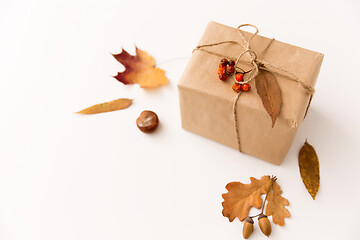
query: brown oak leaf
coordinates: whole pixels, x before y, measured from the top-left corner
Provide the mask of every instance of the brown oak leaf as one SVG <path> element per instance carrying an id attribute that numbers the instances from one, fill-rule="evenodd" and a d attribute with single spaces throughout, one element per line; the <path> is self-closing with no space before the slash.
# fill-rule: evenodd
<path id="1" fill-rule="evenodd" d="M 155 59 L 146 52 L 141 50 L 136 47 L 136 56 L 131 55 L 123 49 L 121 53 L 113 55 L 117 61 L 124 65 L 126 71 L 120 72 L 113 77 L 124 84 L 134 84 L 136 83 L 140 85 L 140 87 L 145 88 L 157 87 L 168 83 L 168 79 L 165 75 L 165 71 L 159 68 L 155 68 Z"/>
<path id="2" fill-rule="evenodd" d="M 281 97 L 281 92 L 279 86 L 275 77 L 272 73 L 266 70 L 262 69 L 261 69 L 255 79 L 256 86 L 257 92 L 261 99 L 264 107 L 267 112 L 271 118 L 272 122 L 272 127 L 274 127 L 275 122 L 280 112 L 282 100 Z"/>
<path id="3" fill-rule="evenodd" d="M 260 209 L 263 201 L 261 195 L 266 193 L 270 186 L 272 181 L 270 176 L 264 176 L 259 180 L 252 177 L 250 178 L 251 182 L 250 184 L 244 184 L 240 182 L 232 182 L 227 184 L 226 188 L 228 191 L 228 193 L 222 195 L 224 202 L 222 203 L 223 209 L 223 215 L 228 218 L 231 223 L 236 217 L 242 222 L 248 215 L 251 207 L 254 207 Z"/>
<path id="4" fill-rule="evenodd" d="M 272 187 L 271 188 L 267 197 L 268 205 L 267 203 L 266 211 L 266 215 L 268 216 L 272 215 L 272 219 L 275 224 L 279 224 L 280 226 L 284 226 L 285 223 L 284 218 L 288 218 L 291 216 L 288 210 L 283 206 L 287 206 L 289 205 L 289 201 L 280 195 L 283 193 L 279 185 L 275 182 L 274 182 Z"/>
<path id="5" fill-rule="evenodd" d="M 100 103 L 102 104 L 97 104 L 82 110 L 76 113 L 83 114 L 94 114 L 108 112 L 119 110 L 127 108 L 132 104 L 132 99 L 122 98 L 110 102 Z"/>

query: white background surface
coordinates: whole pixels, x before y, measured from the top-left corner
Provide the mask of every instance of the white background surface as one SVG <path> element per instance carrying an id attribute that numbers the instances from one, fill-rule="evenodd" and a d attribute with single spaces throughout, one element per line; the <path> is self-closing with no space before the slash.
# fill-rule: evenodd
<path id="1" fill-rule="evenodd" d="M 286 220 L 285 227 L 273 226 L 272 239 L 359 239 L 360 190 L 359 185 L 359 99 L 359 44 L 360 4 L 356 1 L 122 1 L 2 1 L 0 7 L 0 98 L 1 106 L 0 129 L 0 240 L 156 239 L 241 239 L 242 223 L 236 220 L 232 224 L 222 215 L 221 194 L 226 192 L 225 185 L 232 181 L 249 182 L 249 176 L 276 175 L 286 197 L 290 202 L 291 218 Z M 299 131 L 292 148 L 281 166 L 274 166 L 181 129 L 176 85 L 186 64 L 206 25 L 211 20 L 235 27 L 242 23 L 251 23 L 260 27 L 260 34 L 326 54 L 309 115 Z M 124 68 L 109 54 L 120 52 L 122 47 L 134 53 L 134 44 L 152 54 L 166 72 L 171 84 L 156 90 L 147 91 L 135 86 L 124 86 L 111 77 Z M 306 137 L 316 149 L 320 158 L 321 184 L 317 199 L 313 201 L 302 183 L 297 164 L 297 154 Z M 135 99 L 131 107 L 123 111 L 91 116 L 81 116 L 73 113 L 88 106 L 126 96 Z M 146 109 L 154 110 L 159 116 L 161 124 L 157 132 L 146 136 L 136 128 L 135 121 L 140 112 Z M 257 227 L 251 239 L 266 239 Z"/>

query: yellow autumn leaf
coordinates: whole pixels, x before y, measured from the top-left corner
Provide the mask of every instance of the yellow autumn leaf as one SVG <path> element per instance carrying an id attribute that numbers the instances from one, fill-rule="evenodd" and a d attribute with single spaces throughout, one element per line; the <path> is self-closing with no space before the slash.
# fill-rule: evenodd
<path id="1" fill-rule="evenodd" d="M 116 100 L 99 104 L 97 104 L 82 110 L 76 113 L 83 114 L 96 114 L 101 113 L 108 112 L 125 109 L 129 107 L 132 103 L 133 100 L 132 99 L 122 98 Z"/>

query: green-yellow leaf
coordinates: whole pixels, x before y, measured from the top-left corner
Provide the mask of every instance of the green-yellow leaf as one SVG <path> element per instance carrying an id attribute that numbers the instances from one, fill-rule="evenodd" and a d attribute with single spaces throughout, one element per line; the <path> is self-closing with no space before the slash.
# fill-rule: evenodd
<path id="1" fill-rule="evenodd" d="M 99 104 L 97 104 L 82 110 L 76 113 L 83 114 L 96 114 L 101 113 L 108 112 L 125 109 L 129 107 L 132 103 L 133 100 L 132 99 L 122 98 L 116 100 Z"/>

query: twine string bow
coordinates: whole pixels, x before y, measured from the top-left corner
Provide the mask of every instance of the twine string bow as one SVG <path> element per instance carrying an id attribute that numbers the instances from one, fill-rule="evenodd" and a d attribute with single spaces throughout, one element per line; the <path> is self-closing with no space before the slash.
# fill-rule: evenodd
<path id="1" fill-rule="evenodd" d="M 289 80 L 294 81 L 298 83 L 302 86 L 306 93 L 311 95 L 315 93 L 315 89 L 311 86 L 305 83 L 299 79 L 296 75 L 284 68 L 276 66 L 263 60 L 258 58 L 258 54 L 250 48 L 250 44 L 254 37 L 258 34 L 259 30 L 255 25 L 249 24 L 242 24 L 237 28 L 240 35 L 241 41 L 230 40 L 217 42 L 208 44 L 199 45 L 192 51 L 200 50 L 212 54 L 231 59 L 227 56 L 208 50 L 206 48 L 220 45 L 225 44 L 234 44 L 242 46 L 243 50 L 238 57 L 235 62 L 235 69 L 239 68 L 238 65 L 240 61 L 244 54 L 248 53 L 250 60 L 249 64 L 253 65 L 249 71 L 248 78 L 241 83 L 247 83 L 255 79 L 261 69 L 265 69 L 272 72 L 288 77 Z M 241 94 L 241 90 L 235 97 L 233 103 L 234 126 L 235 128 L 237 140 L 238 150 L 242 152 L 241 148 L 240 139 L 238 128 L 237 111 L 237 103 Z M 252 27 L 256 30 L 250 37 L 247 41 L 240 29 L 247 26 Z M 261 54 L 263 56 L 275 39 L 273 37 L 262 52 Z M 234 73 L 233 75 L 235 81 L 236 81 Z"/>

